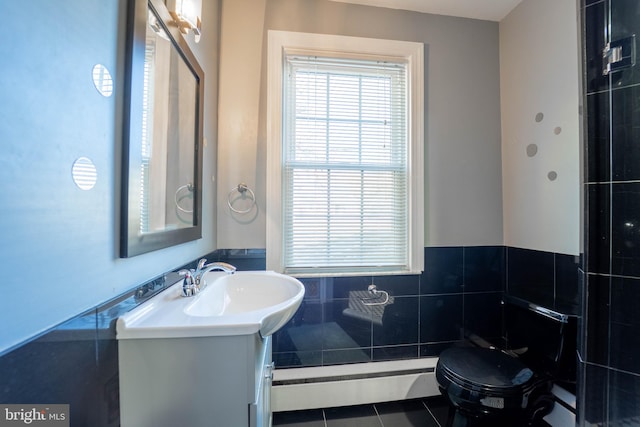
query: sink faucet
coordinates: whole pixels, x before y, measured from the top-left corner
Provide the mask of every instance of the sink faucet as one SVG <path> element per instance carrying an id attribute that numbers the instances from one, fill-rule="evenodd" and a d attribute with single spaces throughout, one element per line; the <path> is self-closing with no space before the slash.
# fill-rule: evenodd
<path id="1" fill-rule="evenodd" d="M 199 261 L 196 269 L 187 270 L 185 269 L 178 272 L 181 275 L 185 276 L 183 280 L 182 295 L 184 297 L 189 297 L 197 294 L 207 286 L 203 276 L 210 271 L 216 270 L 220 270 L 233 275 L 237 268 L 230 264 L 223 262 L 214 262 L 207 264 L 204 258 Z"/>

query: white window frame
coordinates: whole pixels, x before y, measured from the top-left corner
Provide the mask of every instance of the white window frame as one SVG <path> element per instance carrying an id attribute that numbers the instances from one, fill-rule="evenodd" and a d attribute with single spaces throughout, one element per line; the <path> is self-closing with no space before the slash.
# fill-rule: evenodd
<path id="1" fill-rule="evenodd" d="M 268 34 L 267 130 L 267 193 L 266 216 L 266 266 L 268 270 L 286 273 L 283 263 L 283 241 L 282 146 L 282 111 L 284 58 L 288 53 L 312 54 L 341 57 L 370 59 L 379 58 L 393 58 L 407 62 L 409 94 L 408 129 L 409 145 L 408 150 L 409 184 L 409 266 L 401 271 L 366 271 L 342 272 L 334 275 L 418 274 L 423 270 L 424 258 L 424 76 L 424 48 L 423 43 L 332 35 L 293 32 L 270 30 Z M 318 276 L 327 274 L 320 272 L 311 272 L 303 274 L 294 274 L 298 276 Z"/>

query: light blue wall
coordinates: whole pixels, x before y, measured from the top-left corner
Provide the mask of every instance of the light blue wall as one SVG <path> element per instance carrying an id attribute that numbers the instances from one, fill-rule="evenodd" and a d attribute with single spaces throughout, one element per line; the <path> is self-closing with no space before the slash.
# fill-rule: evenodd
<path id="1" fill-rule="evenodd" d="M 218 32 L 219 6 L 217 1 L 203 1 L 203 40 L 193 47 L 205 71 L 205 138 L 208 142 L 204 152 L 203 239 L 129 259 L 118 259 L 120 162 L 122 146 L 122 116 L 126 6 L 126 0 L 22 0 L 3 4 L 4 21 L 0 28 L 0 237 L 0 266 L 4 272 L 0 287 L 0 353 L 61 322 L 120 294 L 164 272 L 178 267 L 215 249 L 215 211 L 212 206 L 215 199 L 215 186 L 212 180 L 216 163 L 217 67 Z M 83 191 L 76 187 L 71 176 L 72 163 L 81 155 L 92 159 L 98 171 L 98 182 L 91 191 Z M 93 86 L 90 72 L 96 63 L 104 63 L 115 77 L 115 94 L 108 98 L 102 97 Z"/>

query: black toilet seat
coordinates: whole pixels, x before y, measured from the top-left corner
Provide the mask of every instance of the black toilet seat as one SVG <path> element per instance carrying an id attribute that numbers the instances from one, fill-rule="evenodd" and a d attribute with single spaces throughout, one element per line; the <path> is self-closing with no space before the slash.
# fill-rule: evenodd
<path id="1" fill-rule="evenodd" d="M 436 369 L 436 379 L 443 393 L 454 406 L 468 413 L 486 414 L 524 411 L 527 408 L 530 396 L 541 384 L 534 372 L 525 365 L 521 361 L 498 350 L 470 347 L 449 348 L 441 353 Z"/>

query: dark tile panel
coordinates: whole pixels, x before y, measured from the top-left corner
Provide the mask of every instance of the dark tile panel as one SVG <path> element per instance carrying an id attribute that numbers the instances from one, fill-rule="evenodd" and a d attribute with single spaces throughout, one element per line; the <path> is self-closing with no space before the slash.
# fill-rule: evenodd
<path id="1" fill-rule="evenodd" d="M 576 346 L 578 354 L 578 358 L 581 360 L 586 360 L 586 343 L 587 307 L 586 298 L 587 294 L 586 290 L 587 280 L 587 275 L 581 268 L 579 271 L 579 284 L 580 312 L 577 321 L 577 338 Z"/>
<path id="2" fill-rule="evenodd" d="M 345 298 L 349 298 L 351 293 L 366 291 L 370 285 L 374 284 L 379 290 L 383 290 L 387 292 L 392 296 L 410 296 L 419 294 L 419 289 L 420 275 L 391 275 L 389 276 L 375 276 L 337 277 L 332 279 L 332 288 L 330 294 L 334 299 Z"/>
<path id="3" fill-rule="evenodd" d="M 431 294 L 454 293 L 463 292 L 463 247 L 425 247 L 425 270 L 420 279 L 420 295 Z"/>
<path id="4" fill-rule="evenodd" d="M 434 420 L 424 404 L 419 400 L 410 400 L 406 401 L 391 402 L 375 404 L 375 407 L 384 426 L 403 427 L 412 427 L 416 426 L 427 427 L 439 427 L 438 423 Z"/>
<path id="5" fill-rule="evenodd" d="M 210 254 L 208 260 L 210 261 L 220 261 L 229 263 L 235 266 L 238 271 L 247 271 L 266 270 L 266 251 L 263 249 L 222 249 Z"/>
<path id="6" fill-rule="evenodd" d="M 505 283 L 505 257 L 506 249 L 502 246 L 486 246 L 482 247 L 466 247 L 463 249 L 464 255 L 464 292 L 491 291 L 503 291 Z"/>
<path id="7" fill-rule="evenodd" d="M 322 366 L 322 351 L 318 350 L 319 351 L 308 351 L 286 352 L 274 352 L 272 356 L 275 364 L 276 368 L 284 368 Z"/>
<path id="8" fill-rule="evenodd" d="M 507 293 L 512 296 L 516 297 L 550 308 L 554 306 L 554 283 L 555 279 L 554 254 L 549 252 L 545 252 L 533 250 L 509 247 L 507 250 Z"/>
<path id="9" fill-rule="evenodd" d="M 579 280 L 579 270 L 581 263 L 579 256 L 559 254 L 555 254 L 555 300 L 554 309 L 560 312 L 571 315 L 580 315 Z"/>
<path id="10" fill-rule="evenodd" d="M 613 275 L 640 277 L 640 220 L 638 216 L 640 209 L 640 182 L 634 183 L 620 183 L 612 185 L 611 239 L 612 251 L 612 261 L 611 270 Z"/>
<path id="11" fill-rule="evenodd" d="M 640 146 L 637 142 L 640 138 L 640 114 L 636 113 L 640 110 L 640 87 L 635 86 L 611 91 L 611 112 L 612 116 L 611 131 L 611 142 L 612 158 L 611 164 L 613 181 L 627 181 L 640 179 Z"/>
<path id="12" fill-rule="evenodd" d="M 640 376 L 612 370 L 609 373 L 609 406 L 608 410 L 610 426 L 627 426 L 640 424 Z"/>
<path id="13" fill-rule="evenodd" d="M 372 284 L 372 276 L 354 276 L 352 277 L 336 277 L 331 280 L 331 284 L 326 284 L 329 288 L 326 294 L 329 298 L 342 299 L 348 299 L 355 292 L 362 292 L 367 290 L 368 286 Z"/>
<path id="14" fill-rule="evenodd" d="M 294 326 L 288 325 L 274 334 L 274 352 L 283 352 L 294 351 L 298 352 L 321 351 L 323 347 L 323 343 L 324 327 L 322 323 L 317 323 L 313 324 L 305 324 Z"/>
<path id="15" fill-rule="evenodd" d="M 322 364 L 326 366 L 331 365 L 345 364 L 370 362 L 372 359 L 371 355 L 372 353 L 372 348 L 355 348 L 357 349 L 333 350 L 324 350 L 322 353 Z"/>
<path id="16" fill-rule="evenodd" d="M 608 365 L 609 361 L 609 325 L 610 307 L 609 303 L 610 283 L 610 276 L 588 275 L 587 280 L 587 294 L 586 298 L 587 304 L 586 345 L 586 356 L 585 360 L 588 362 Z"/>
<path id="17" fill-rule="evenodd" d="M 319 302 L 303 300 L 298 310 L 292 319 L 282 328 L 273 335 L 273 352 L 309 351 L 322 350 L 322 337 L 323 329 L 322 325 L 323 315 L 322 311 L 323 307 Z"/>
<path id="18" fill-rule="evenodd" d="M 421 344 L 419 349 L 421 358 L 439 356 L 440 353 L 448 348 L 455 346 L 464 345 L 464 341 L 460 340 L 456 340 L 458 341 L 441 342 L 425 344 Z"/>
<path id="19" fill-rule="evenodd" d="M 588 182 L 607 182 L 611 180 L 610 171 L 610 117 L 609 92 L 601 92 L 591 94 L 587 96 L 587 147 L 587 178 Z"/>
<path id="20" fill-rule="evenodd" d="M 607 394 L 608 396 L 608 381 L 609 369 L 595 365 L 585 364 L 582 367 L 584 371 L 583 381 L 579 383 L 581 387 L 579 405 L 577 409 L 580 417 L 584 419 L 584 425 L 606 425 L 608 405 Z"/>
<path id="21" fill-rule="evenodd" d="M 610 227 L 610 190 L 611 186 L 608 184 L 589 184 L 587 191 L 588 206 L 587 209 L 587 223 L 585 240 L 587 243 L 587 272 L 593 273 L 610 274 L 610 255 L 611 234 Z"/>
<path id="22" fill-rule="evenodd" d="M 373 318 L 373 345 L 378 346 L 418 343 L 419 339 L 418 335 L 419 315 L 419 297 L 390 297 L 389 303 L 382 306 L 369 306 L 372 308 L 383 311 L 380 316 L 376 313 Z"/>
<path id="23" fill-rule="evenodd" d="M 0 376 L 2 383 L 0 387 L 0 403 L 13 404 L 41 403 L 46 404 L 70 404 L 70 426 L 114 426 L 119 424 L 119 418 L 109 422 L 103 415 L 103 410 L 105 395 L 105 383 L 99 372 L 96 357 L 96 310 L 93 309 L 59 326 L 35 340 L 24 345 L 0 358 Z"/>
<path id="24" fill-rule="evenodd" d="M 361 406 L 355 406 L 325 409 L 326 423 L 327 427 L 383 427 L 375 411 L 374 405 L 363 405 Z"/>
<path id="25" fill-rule="evenodd" d="M 374 317 L 378 319 L 382 317 L 371 307 L 365 306 L 355 297 L 350 300 L 337 300 L 326 302 L 323 306 L 324 316 L 322 326 L 322 350 L 328 350 L 354 348 L 371 347 L 372 328 L 372 324 Z"/>
<path id="26" fill-rule="evenodd" d="M 420 297 L 420 343 L 430 343 L 448 341 L 455 341 L 463 339 L 462 333 L 463 325 L 463 295 L 444 295 L 424 296 Z"/>
<path id="27" fill-rule="evenodd" d="M 486 340 L 491 341 L 501 336 L 502 332 L 502 292 L 491 292 L 485 293 L 464 294 L 464 316 L 465 336 L 472 334 L 478 335 Z"/>
<path id="28" fill-rule="evenodd" d="M 375 347 L 373 348 L 372 357 L 372 361 L 381 361 L 398 360 L 415 358 L 419 357 L 419 345 L 396 345 L 398 346 Z"/>
<path id="29" fill-rule="evenodd" d="M 606 24 L 607 16 L 606 11 L 608 7 L 608 1 L 593 4 L 585 9 L 585 23 L 587 30 L 585 40 L 585 69 L 586 77 L 585 88 L 588 93 L 603 90 L 609 88 L 609 78 L 602 75 L 602 50 L 606 43 Z"/>
<path id="30" fill-rule="evenodd" d="M 637 305 L 640 300 L 640 280 L 614 277 L 611 281 L 610 328 L 610 366 L 640 375 L 640 365 L 638 357 L 640 353 L 640 312 Z"/>
<path id="31" fill-rule="evenodd" d="M 637 0 L 610 0 L 611 19 L 611 33 L 610 38 L 611 42 L 634 35 L 640 35 L 640 7 Z M 635 66 L 612 73 L 611 78 L 612 87 L 622 87 L 634 84 L 640 83 L 640 70 Z M 636 48 L 635 52 L 636 58 L 639 58 L 640 50 L 640 40 L 636 40 Z"/>
<path id="32" fill-rule="evenodd" d="M 392 275 L 388 276 L 377 276 L 373 282 L 377 287 L 378 289 L 387 291 L 392 296 L 415 296 L 419 295 L 420 275 Z"/>

